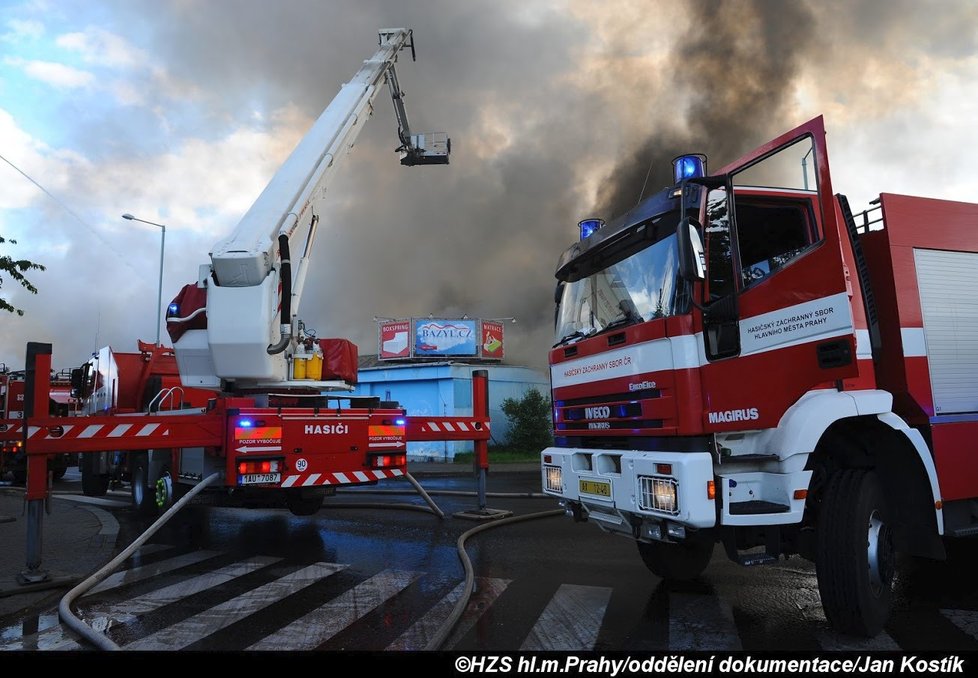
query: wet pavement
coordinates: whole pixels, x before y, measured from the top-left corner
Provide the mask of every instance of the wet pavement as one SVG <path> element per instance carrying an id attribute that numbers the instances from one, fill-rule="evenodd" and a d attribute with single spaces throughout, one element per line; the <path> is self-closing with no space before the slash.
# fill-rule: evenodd
<path id="1" fill-rule="evenodd" d="M 119 573 L 77 603 L 81 616 L 126 649 L 239 651 L 244 650 L 422 650 L 442 627 L 459 598 L 465 574 L 456 550 L 457 537 L 479 523 L 452 517 L 455 512 L 476 508 L 475 497 L 441 493 L 475 490 L 472 475 L 445 475 L 449 468 L 411 470 L 448 516 L 442 520 L 423 510 L 424 504 L 406 481 L 383 482 L 374 489 L 401 490 L 403 494 L 348 491 L 331 498 L 315 517 L 296 517 L 278 507 L 241 508 L 224 506 L 212 496 L 193 503 L 158 533 Z M 701 580 L 682 585 L 664 583 L 647 571 L 632 542 L 559 515 L 500 526 L 472 537 L 466 546 L 477 578 L 477 590 L 444 648 L 481 651 L 554 650 L 658 651 L 787 650 L 812 651 L 859 650 L 945 651 L 978 650 L 978 590 L 972 578 L 978 554 L 978 541 L 955 543 L 949 563 L 906 561 L 897 582 L 895 609 L 883 633 L 871 640 L 838 636 L 828 628 L 821 609 L 813 565 L 797 558 L 767 566 L 744 568 L 728 561 L 719 548 Z M 56 597 L 0 618 L 0 646 L 6 649 L 87 648 L 56 623 Z M 539 494 L 539 477 L 534 465 L 490 473 L 489 492 Z M 489 497 L 487 506 L 525 515 L 556 509 L 552 498 Z M 150 523 L 128 509 L 103 506 L 118 522 L 117 551 L 129 543 Z M 51 528 L 57 516 L 86 512 L 94 521 L 85 532 L 103 528 L 89 508 L 60 499 L 46 525 Z M 105 546 L 74 543 L 94 560 Z M 57 561 L 55 549 L 45 541 L 46 565 Z"/>

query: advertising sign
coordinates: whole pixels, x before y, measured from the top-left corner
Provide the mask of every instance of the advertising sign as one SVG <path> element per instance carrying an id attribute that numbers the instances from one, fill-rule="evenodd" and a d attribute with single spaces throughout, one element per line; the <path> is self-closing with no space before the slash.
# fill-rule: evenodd
<path id="1" fill-rule="evenodd" d="M 379 349 L 378 354 L 380 359 L 410 358 L 410 344 L 409 340 L 410 326 L 410 320 L 398 320 L 396 321 L 384 321 L 379 324 Z"/>
<path id="2" fill-rule="evenodd" d="M 479 355 L 477 340 L 476 320 L 440 319 L 414 319 L 414 353 L 415 357 L 428 356 L 466 356 L 473 357 Z"/>
<path id="3" fill-rule="evenodd" d="M 501 322 L 482 320 L 481 345 L 481 357 L 485 359 L 496 359 L 500 360 L 504 357 L 503 334 L 504 325 Z"/>

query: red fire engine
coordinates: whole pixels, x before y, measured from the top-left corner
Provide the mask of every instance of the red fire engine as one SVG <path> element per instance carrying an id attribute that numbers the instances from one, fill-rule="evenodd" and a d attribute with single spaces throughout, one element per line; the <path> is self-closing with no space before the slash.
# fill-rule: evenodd
<path id="1" fill-rule="evenodd" d="M 978 313 L 969 293 L 978 280 L 978 205 L 882 193 L 856 223 L 844 195 L 833 196 L 822 118 L 817 118 L 751 152 L 713 176 L 706 176 L 704 156 L 682 156 L 674 161 L 676 183 L 613 222 L 582 221 L 582 239 L 565 252 L 558 265 L 557 343 L 550 353 L 556 445 L 542 452 L 543 489 L 564 501 L 569 514 L 635 540 L 647 568 L 663 578 L 689 579 L 703 572 L 718 541 L 734 561 L 753 566 L 796 554 L 814 561 L 825 615 L 838 630 L 870 636 L 880 631 L 888 615 L 898 552 L 943 559 L 945 538 L 978 534 Z"/>
<path id="2" fill-rule="evenodd" d="M 8 371 L 5 365 L 0 365 L 0 478 L 10 474 L 15 482 L 22 483 L 26 481 L 27 465 L 21 434 L 25 397 L 25 373 L 21 371 Z M 63 370 L 51 376 L 51 386 L 48 412 L 53 415 L 68 416 L 77 414 L 80 409 L 80 401 L 71 394 L 70 370 Z M 75 455 L 61 454 L 49 457 L 48 466 L 54 479 L 60 479 L 75 460 Z"/>
<path id="3" fill-rule="evenodd" d="M 402 49 L 414 50 L 413 33 L 405 29 L 382 29 L 376 52 L 342 88 L 228 237 L 215 245 L 195 284 L 187 285 L 167 308 L 167 323 L 174 348 L 139 343 L 139 353 L 117 353 L 105 348 L 92 362 L 73 373 L 74 392 L 85 401 L 84 417 L 48 417 L 50 344 L 29 343 L 24 419 L 0 434 L 0 439 L 23 438 L 29 459 L 27 496 L 35 540 L 28 539 L 28 571 L 39 564 L 39 500 L 45 496 L 44 457 L 55 453 L 80 452 L 85 492 L 102 494 L 121 464 L 128 471 L 135 505 L 150 512 L 167 507 L 186 489 L 216 476 L 225 490 L 283 493 L 289 508 L 298 515 L 312 514 L 337 486 L 369 483 L 406 474 L 408 440 L 473 440 L 483 467 L 489 432 L 486 372 L 473 374 L 473 416 L 412 418 L 397 403 L 351 394 L 357 371 L 356 349 L 348 340 L 318 339 L 297 316 L 319 219 L 319 203 L 338 163 L 352 147 L 379 91 L 387 84 L 394 103 L 402 165 L 448 164 L 449 142 L 443 134 L 411 135 L 394 66 Z M 290 245 L 302 234 L 305 240 L 294 272 Z"/>

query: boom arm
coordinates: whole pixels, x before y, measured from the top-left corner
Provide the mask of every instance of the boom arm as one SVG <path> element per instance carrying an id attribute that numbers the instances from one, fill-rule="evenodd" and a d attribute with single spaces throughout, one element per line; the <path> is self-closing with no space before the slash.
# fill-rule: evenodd
<path id="1" fill-rule="evenodd" d="M 401 28 L 379 30 L 379 47 L 350 81 L 343 86 L 228 237 L 217 243 L 210 254 L 212 264 L 202 266 L 197 287 L 207 287 L 207 330 L 187 330 L 174 344 L 186 385 L 220 387 L 222 380 L 254 385 L 287 381 L 288 360 L 295 346 L 296 317 L 318 224 L 314 207 L 333 178 L 337 162 L 352 147 L 372 109 L 372 104 L 386 79 L 390 87 L 399 128 L 403 164 L 448 164 L 448 140 L 435 135 L 411 136 L 394 68 L 398 53 L 407 46 L 414 52 L 413 31 Z M 289 252 L 291 239 L 305 225 L 309 225 L 302 256 L 293 281 Z"/>

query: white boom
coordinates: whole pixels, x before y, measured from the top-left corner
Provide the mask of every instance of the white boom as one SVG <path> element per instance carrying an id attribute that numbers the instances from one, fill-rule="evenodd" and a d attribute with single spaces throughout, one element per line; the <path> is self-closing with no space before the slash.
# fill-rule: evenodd
<path id="1" fill-rule="evenodd" d="M 298 311 L 318 221 L 315 205 L 321 199 L 336 170 L 337 162 L 350 150 L 372 111 L 372 104 L 385 81 L 389 85 L 399 129 L 401 164 L 447 164 L 451 144 L 445 134 L 411 135 L 394 68 L 398 53 L 407 46 L 414 54 L 413 31 L 401 28 L 379 30 L 379 49 L 340 90 L 228 237 L 218 242 L 210 253 L 211 263 L 201 266 L 197 287 L 206 287 L 207 329 L 188 330 L 173 344 L 184 386 L 219 388 L 229 382 L 242 389 L 289 382 L 289 363 L 298 339 Z M 289 245 L 300 230 L 308 229 L 300 262 L 293 277 Z"/>

